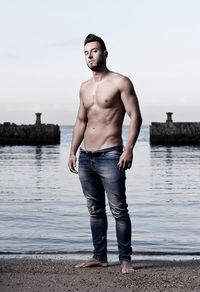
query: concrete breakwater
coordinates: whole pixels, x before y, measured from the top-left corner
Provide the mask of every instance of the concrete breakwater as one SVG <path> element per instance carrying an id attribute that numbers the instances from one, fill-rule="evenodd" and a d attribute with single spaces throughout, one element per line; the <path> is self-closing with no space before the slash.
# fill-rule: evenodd
<path id="1" fill-rule="evenodd" d="M 167 115 L 167 119 L 165 123 L 153 122 L 151 123 L 150 130 L 150 144 L 153 145 L 200 145 L 200 122 L 180 122 L 174 123 L 172 119 L 172 113 L 168 111 Z"/>
<path id="2" fill-rule="evenodd" d="M 59 144 L 60 142 L 60 129 L 58 125 L 50 124 L 42 124 L 41 121 L 41 113 L 36 113 L 36 120 L 35 124 L 31 125 L 17 125 L 13 123 L 7 122 L 0 124 L 0 145 L 38 145 Z"/>

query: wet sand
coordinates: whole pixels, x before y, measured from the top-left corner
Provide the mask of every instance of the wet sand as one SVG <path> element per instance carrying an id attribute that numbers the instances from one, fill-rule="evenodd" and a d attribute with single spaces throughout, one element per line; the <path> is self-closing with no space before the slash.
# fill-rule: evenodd
<path id="1" fill-rule="evenodd" d="M 129 275 L 122 275 L 119 263 L 112 263 L 108 268 L 93 268 L 75 269 L 74 266 L 78 261 L 60 260 L 46 260 L 25 258 L 23 259 L 0 259 L 0 292 L 43 292 L 88 291 L 114 291 L 149 291 L 147 292 L 156 291 L 200 291 L 200 260 L 184 261 L 158 261 L 148 260 L 133 261 L 132 264 L 136 273 Z"/>

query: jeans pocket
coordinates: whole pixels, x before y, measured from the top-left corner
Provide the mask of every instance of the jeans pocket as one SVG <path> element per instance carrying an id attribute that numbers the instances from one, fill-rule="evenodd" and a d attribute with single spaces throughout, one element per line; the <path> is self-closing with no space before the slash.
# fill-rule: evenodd
<path id="1" fill-rule="evenodd" d="M 110 158 L 114 158 L 119 159 L 122 153 L 122 151 L 118 150 L 114 150 L 112 151 L 107 152 L 103 155 L 105 155 L 105 157 Z"/>

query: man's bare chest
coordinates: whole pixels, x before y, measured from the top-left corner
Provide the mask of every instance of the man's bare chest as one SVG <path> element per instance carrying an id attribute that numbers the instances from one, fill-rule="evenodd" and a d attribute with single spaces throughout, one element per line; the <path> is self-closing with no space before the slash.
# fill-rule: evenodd
<path id="1" fill-rule="evenodd" d="M 116 106 L 117 103 L 118 105 L 120 98 L 120 93 L 118 89 L 114 86 L 109 85 L 105 84 L 106 85 L 94 85 L 88 86 L 88 88 L 84 91 L 83 98 L 84 106 L 88 109 L 94 106 L 95 107 L 97 106 L 101 108 L 111 108 Z"/>

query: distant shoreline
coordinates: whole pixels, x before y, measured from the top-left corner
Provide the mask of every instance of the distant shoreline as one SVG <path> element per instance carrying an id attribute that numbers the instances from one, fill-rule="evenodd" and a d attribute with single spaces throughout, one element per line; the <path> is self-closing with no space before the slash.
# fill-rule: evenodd
<path id="1" fill-rule="evenodd" d="M 0 252 L 0 260 L 21 260 L 25 259 L 36 260 L 54 260 L 80 261 L 85 260 L 92 257 L 92 252 L 88 251 L 78 251 L 76 252 L 29 252 L 25 253 L 13 252 Z M 161 252 L 145 251 L 141 252 L 133 252 L 132 257 L 133 262 L 136 261 L 183 261 L 200 260 L 200 252 L 190 252 L 186 253 L 178 252 Z M 118 262 L 118 252 L 116 251 L 108 252 L 108 261 L 111 263 Z"/>

